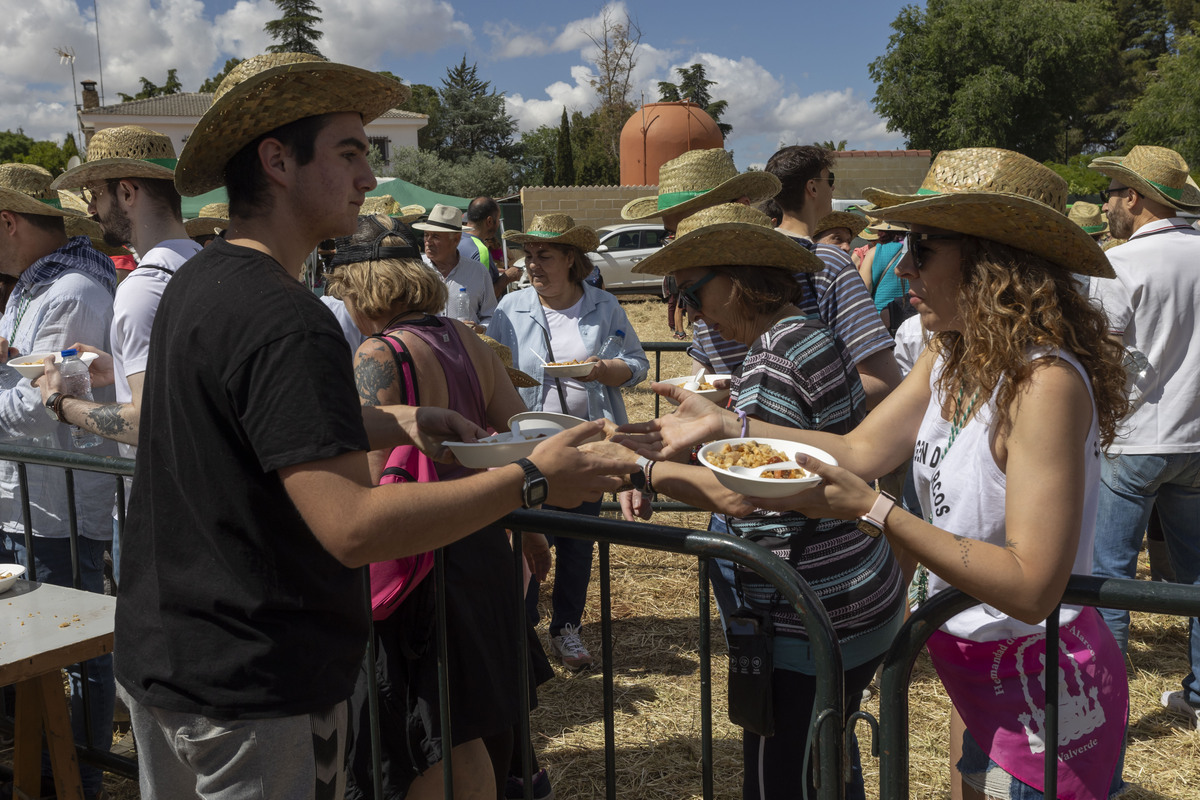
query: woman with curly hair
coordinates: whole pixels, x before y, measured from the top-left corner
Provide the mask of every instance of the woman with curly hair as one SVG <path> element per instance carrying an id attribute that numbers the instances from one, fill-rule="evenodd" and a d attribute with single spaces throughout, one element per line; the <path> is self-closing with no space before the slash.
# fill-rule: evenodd
<path id="1" fill-rule="evenodd" d="M 1110 797 L 1127 715 L 1128 692 L 1123 659 L 1094 608 L 1062 607 L 1057 670 L 1046 670 L 1045 618 L 1056 608 L 1071 573 L 1090 574 L 1101 457 L 1127 407 L 1120 348 L 1106 337 L 1105 317 L 1072 286 L 1071 273 L 1109 277 L 1113 272 L 1099 247 L 1064 215 L 1066 183 L 1049 169 L 1009 150 L 977 148 L 940 152 L 917 195 L 905 196 L 867 189 L 879 218 L 909 224 L 909 256 L 896 268 L 932 341 L 902 385 L 848 435 L 836 436 L 750 422 L 750 435 L 788 438 L 817 446 L 836 457 L 839 467 L 806 460 L 823 481 L 819 488 L 764 506 L 857 521 L 867 535 L 884 535 L 905 567 L 924 566 L 914 582 L 928 596 L 953 585 L 983 603 L 951 618 L 928 642 L 931 658 L 954 704 L 951 737 L 954 798 L 1042 798 L 1043 788 L 1045 678 L 1059 685 L 1058 797 Z M 739 435 L 740 421 L 702 400 L 659 386 L 684 401 L 678 414 L 627 429 L 645 434 L 638 449 L 668 456 L 699 441 Z M 925 519 L 910 514 L 864 480 L 892 470 L 911 454 Z"/>

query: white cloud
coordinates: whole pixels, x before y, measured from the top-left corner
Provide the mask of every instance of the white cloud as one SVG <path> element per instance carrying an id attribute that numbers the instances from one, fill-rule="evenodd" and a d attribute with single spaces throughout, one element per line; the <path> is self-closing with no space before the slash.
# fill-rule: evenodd
<path id="1" fill-rule="evenodd" d="M 595 74 L 587 66 L 576 66 L 571 68 L 573 84 L 562 81 L 555 82 L 545 89 L 548 99 L 532 98 L 527 99 L 519 94 L 508 94 L 505 98 L 506 109 L 517 121 L 519 130 L 523 133 L 545 125 L 559 125 L 564 106 L 569 114 L 575 111 L 589 112 L 596 105 L 596 91 L 589 85 Z"/>
<path id="2" fill-rule="evenodd" d="M 491 56 L 497 59 L 528 57 L 579 50 L 584 51 L 584 58 L 590 58 L 590 51 L 594 49 L 593 37 L 599 38 L 602 33 L 606 16 L 611 21 L 621 21 L 627 18 L 628 13 L 624 2 L 607 3 L 596 15 L 565 23 L 560 30 L 552 26 L 540 26 L 534 29 L 507 20 L 485 23 L 483 27 L 485 33 L 492 41 Z"/>

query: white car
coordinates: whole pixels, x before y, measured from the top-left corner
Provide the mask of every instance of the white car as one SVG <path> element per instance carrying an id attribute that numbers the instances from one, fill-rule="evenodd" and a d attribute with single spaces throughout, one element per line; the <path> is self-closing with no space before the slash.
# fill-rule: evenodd
<path id="1" fill-rule="evenodd" d="M 632 271 L 636 264 L 656 251 L 666 242 L 667 233 L 661 224 L 632 223 L 597 228 L 600 243 L 596 251 L 587 254 L 590 261 L 599 268 L 607 290 L 614 291 L 629 291 L 659 293 L 662 283 L 662 276 L 639 274 Z M 519 289 L 529 285 L 527 276 L 523 273 L 518 283 Z M 524 270 L 525 260 L 521 259 L 514 265 Z"/>

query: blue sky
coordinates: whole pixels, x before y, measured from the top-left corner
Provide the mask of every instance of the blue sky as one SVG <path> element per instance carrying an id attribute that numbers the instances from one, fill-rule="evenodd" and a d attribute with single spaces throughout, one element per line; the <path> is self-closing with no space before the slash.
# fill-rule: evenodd
<path id="1" fill-rule="evenodd" d="M 635 19 L 643 33 L 637 56 L 634 94 L 655 101 L 657 81 L 676 78 L 674 68 L 704 62 L 714 96 L 730 102 L 724 120 L 735 127 L 726 144 L 742 168 L 761 163 L 781 144 L 847 139 L 852 149 L 892 149 L 904 144 L 870 108 L 874 90 L 866 65 L 885 50 L 893 21 L 903 4 L 892 0 L 864 0 L 852 5 L 799 3 L 758 5 L 759 17 L 731 14 L 728 3 L 701 2 L 487 3 L 476 0 L 318 0 L 323 15 L 321 49 L 332 59 L 371 69 L 388 69 L 408 81 L 438 86 L 447 69 L 465 56 L 505 97 L 522 130 L 558 122 L 562 109 L 588 111 L 595 106 L 588 31 L 597 32 L 601 16 Z M 177 67 L 185 90 L 193 91 L 228 58 L 260 54 L 270 42 L 261 26 L 279 14 L 271 0 L 98 0 L 106 102 L 117 102 L 119 92 L 136 93 L 139 75 L 161 84 L 169 67 Z M 60 138 L 73 127 L 71 72 L 53 51 L 60 46 L 74 48 L 76 80 L 99 77 L 91 0 L 0 0 L 0 11 L 9 22 L 0 32 L 0 109 L 6 129 L 20 127 L 36 138 Z"/>

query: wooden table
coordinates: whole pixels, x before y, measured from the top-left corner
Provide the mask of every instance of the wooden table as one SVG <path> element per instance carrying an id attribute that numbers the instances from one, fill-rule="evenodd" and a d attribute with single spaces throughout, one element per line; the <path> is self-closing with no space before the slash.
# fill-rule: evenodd
<path id="1" fill-rule="evenodd" d="M 16 684 L 14 787 L 31 797 L 40 796 L 41 744 L 44 732 L 54 776 L 58 799 L 84 800 L 69 716 L 68 704 L 60 670 L 74 663 L 112 652 L 116 601 L 114 597 L 19 579 L 10 590 L 0 595 L 0 685 Z"/>

